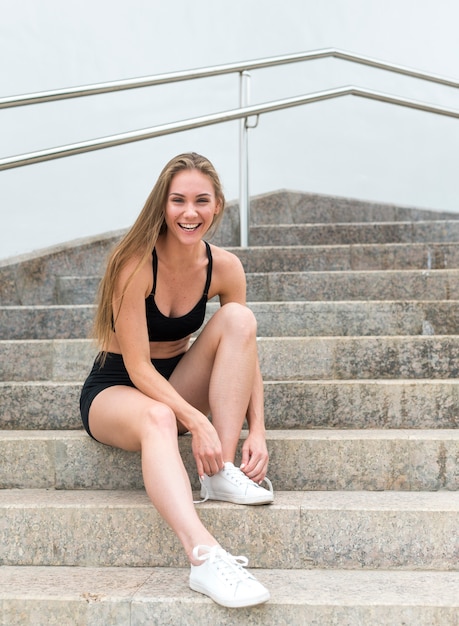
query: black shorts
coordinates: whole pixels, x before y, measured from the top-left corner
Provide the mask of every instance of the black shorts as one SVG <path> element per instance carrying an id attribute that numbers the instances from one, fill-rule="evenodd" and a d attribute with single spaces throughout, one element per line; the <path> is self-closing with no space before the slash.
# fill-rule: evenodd
<path id="1" fill-rule="evenodd" d="M 94 439 L 89 427 L 89 411 L 94 398 L 103 390 L 112 386 L 122 385 L 131 387 L 135 387 L 130 378 L 127 371 L 121 354 L 108 352 L 106 358 L 103 368 L 100 364 L 99 357 L 96 358 L 91 371 L 83 386 L 80 397 L 80 411 L 83 425 L 88 434 Z M 165 359 L 151 359 L 152 363 L 159 373 L 168 380 L 184 353 L 174 357 Z"/>

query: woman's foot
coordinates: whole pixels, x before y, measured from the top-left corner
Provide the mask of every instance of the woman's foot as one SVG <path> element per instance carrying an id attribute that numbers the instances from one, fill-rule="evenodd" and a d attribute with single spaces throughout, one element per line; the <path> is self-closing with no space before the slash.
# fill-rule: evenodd
<path id="1" fill-rule="evenodd" d="M 269 504 L 273 502 L 274 498 L 271 482 L 266 477 L 265 480 L 270 489 L 266 489 L 249 479 L 240 469 L 236 467 L 230 462 L 226 462 L 223 469 L 215 475 L 211 476 L 204 475 L 201 479 L 201 498 L 205 501 L 209 499 L 248 505 L 256 505 Z"/>
<path id="2" fill-rule="evenodd" d="M 217 603 L 225 607 L 236 608 L 251 606 L 266 602 L 270 597 L 269 591 L 249 572 L 245 568 L 248 562 L 246 557 L 239 556 L 234 557 L 219 546 L 210 547 L 206 546 L 196 546 L 193 551 L 193 558 L 197 561 L 202 561 L 202 565 L 192 565 L 189 580 L 190 588 L 208 596 Z"/>

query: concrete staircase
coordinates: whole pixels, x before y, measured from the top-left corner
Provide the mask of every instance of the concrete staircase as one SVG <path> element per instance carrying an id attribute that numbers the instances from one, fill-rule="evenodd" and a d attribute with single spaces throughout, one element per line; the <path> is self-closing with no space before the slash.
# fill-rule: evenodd
<path id="1" fill-rule="evenodd" d="M 87 240 L 0 265 L 0 487 L 0 623 L 5 626 L 77 626 L 206 625 L 459 625 L 459 335 L 459 216 L 281 191 L 254 199 L 250 249 L 235 248 L 248 273 L 248 298 L 259 322 L 259 350 L 265 388 L 271 478 L 276 491 L 276 502 L 270 507 L 244 507 L 213 502 L 198 506 L 203 519 L 229 551 L 249 556 L 250 566 L 273 593 L 270 603 L 248 610 L 227 610 L 187 588 L 188 567 L 175 537 L 158 516 L 143 492 L 139 456 L 99 445 L 81 431 L 78 410 L 79 389 L 96 351 L 88 336 L 94 309 L 92 303 L 106 252 L 121 233 Z M 237 230 L 236 207 L 231 204 L 217 243 L 234 247 Z M 198 488 L 189 437 L 179 440 L 194 488 Z"/>

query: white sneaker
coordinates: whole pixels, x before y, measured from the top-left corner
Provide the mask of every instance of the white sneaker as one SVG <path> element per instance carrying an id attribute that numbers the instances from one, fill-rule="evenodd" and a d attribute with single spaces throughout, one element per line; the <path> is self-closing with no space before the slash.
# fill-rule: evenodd
<path id="1" fill-rule="evenodd" d="M 274 498 L 272 485 L 268 478 L 264 478 L 269 488 L 265 489 L 247 477 L 240 469 L 236 467 L 230 462 L 226 462 L 223 469 L 218 473 L 212 476 L 205 475 L 201 480 L 201 490 L 200 494 L 203 502 L 209 499 L 229 502 L 238 504 L 255 505 L 268 504 L 273 502 Z"/>
<path id="2" fill-rule="evenodd" d="M 219 604 L 226 607 L 237 608 L 251 606 L 266 602 L 270 597 L 269 591 L 249 572 L 244 568 L 248 563 L 247 558 L 242 556 L 234 557 L 219 546 L 210 547 L 206 546 L 196 546 L 193 551 L 193 558 L 204 562 L 200 565 L 191 565 L 189 584 L 191 589 L 206 595 Z"/>

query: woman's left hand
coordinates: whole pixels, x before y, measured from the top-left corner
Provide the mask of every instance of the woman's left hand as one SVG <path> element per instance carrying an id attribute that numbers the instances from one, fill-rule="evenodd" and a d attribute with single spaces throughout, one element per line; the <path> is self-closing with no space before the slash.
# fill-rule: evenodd
<path id="1" fill-rule="evenodd" d="M 266 476 L 269 458 L 265 439 L 264 435 L 253 434 L 249 432 L 249 434 L 242 447 L 242 460 L 240 468 L 250 479 L 257 483 L 262 482 Z"/>

